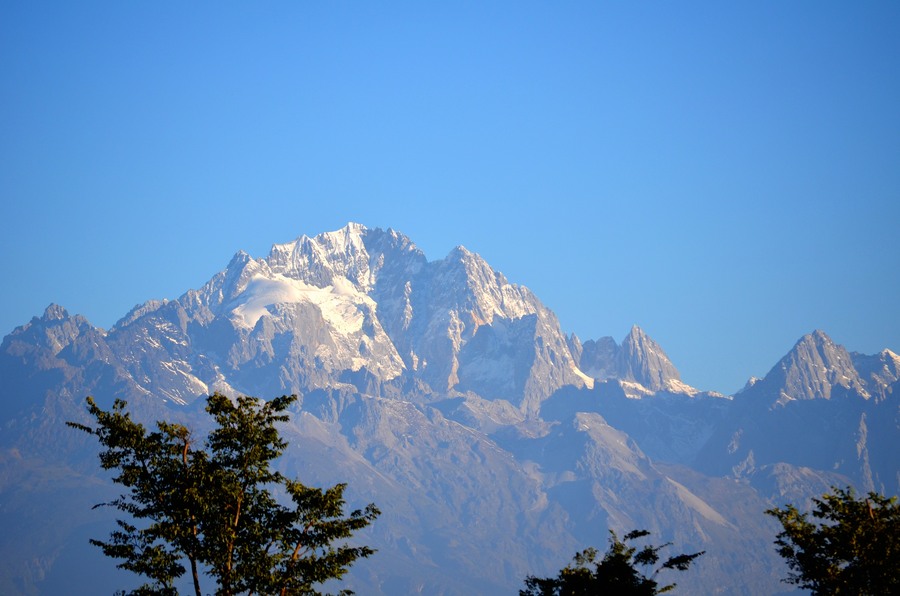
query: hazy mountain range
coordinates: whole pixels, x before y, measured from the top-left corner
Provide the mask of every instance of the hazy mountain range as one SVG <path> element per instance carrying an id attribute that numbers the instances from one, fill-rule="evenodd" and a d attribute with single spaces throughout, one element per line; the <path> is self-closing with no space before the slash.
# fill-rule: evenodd
<path id="1" fill-rule="evenodd" d="M 778 581 L 786 572 L 772 545 L 778 527 L 762 511 L 785 501 L 802 505 L 834 484 L 896 495 L 900 489 L 900 358 L 888 349 L 874 355 L 851 354 L 819 330 L 802 337 L 763 379 L 752 379 L 733 397 L 686 386 L 661 346 L 636 326 L 620 343 L 609 337 L 583 340 L 563 332 L 556 317 L 529 289 L 510 282 L 477 255 L 459 246 L 442 260 L 431 261 L 403 234 L 351 224 L 341 230 L 274 246 L 266 258 L 240 252 L 204 286 L 170 301 L 150 301 L 136 307 L 107 331 L 55 304 L 5 337 L 0 348 L 0 593 L 97 593 L 123 587 L 131 580 L 86 541 L 109 533 L 113 512 L 90 507 L 116 491 L 96 468 L 97 447 L 64 425 L 65 420 L 84 420 L 84 397 L 92 394 L 103 407 L 122 397 L 140 420 L 172 419 L 201 427 L 203 397 L 212 391 L 268 397 L 295 392 L 302 397 L 284 431 L 291 444 L 280 464 L 284 471 L 317 486 L 347 481 L 353 503 L 375 502 L 384 513 L 363 538 L 380 552 L 356 566 L 347 583 L 360 594 L 515 594 L 529 573 L 552 574 L 588 545 L 605 549 L 609 527 L 621 532 L 643 527 L 681 551 L 707 550 L 690 571 L 674 577 L 681 593 L 772 594 L 789 589 Z"/>

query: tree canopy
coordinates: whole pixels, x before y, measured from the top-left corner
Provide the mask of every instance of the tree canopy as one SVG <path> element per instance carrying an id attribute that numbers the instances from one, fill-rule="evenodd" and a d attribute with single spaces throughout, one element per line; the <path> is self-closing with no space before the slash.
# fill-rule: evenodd
<path id="1" fill-rule="evenodd" d="M 615 594 L 619 596 L 650 596 L 670 591 L 677 586 L 673 583 L 660 587 L 655 578 L 663 570 L 687 570 L 693 561 L 704 553 L 681 554 L 670 557 L 658 567 L 661 550 L 668 547 L 670 543 L 657 546 L 649 545 L 639 548 L 625 543 L 650 535 L 647 530 L 637 530 L 627 533 L 621 541 L 614 531 L 610 531 L 610 547 L 600 560 L 598 550 L 590 548 L 576 554 L 572 564 L 563 568 L 555 578 L 539 578 L 531 575 L 525 580 L 526 588 L 520 591 L 520 596 L 566 596 L 602 594 Z M 638 567 L 649 568 L 649 576 L 640 571 Z"/>
<path id="2" fill-rule="evenodd" d="M 131 419 L 124 401 L 116 400 L 111 411 L 103 410 L 89 397 L 86 408 L 97 424 L 93 427 L 70 422 L 71 426 L 95 436 L 103 448 L 99 456 L 102 468 L 115 471 L 114 481 L 127 489 L 120 497 L 106 504 L 128 514 L 106 541 L 90 540 L 108 556 L 122 561 L 117 565 L 151 580 L 133 593 L 176 594 L 175 581 L 186 573 L 187 562 L 196 596 L 201 595 L 201 574 L 215 579 L 217 595 L 227 596 L 240 593 L 265 594 L 316 594 L 315 585 L 342 576 L 356 559 L 373 554 L 373 548 L 338 543 L 371 523 L 381 512 L 372 504 L 344 515 L 344 483 L 325 490 L 306 486 L 272 469 L 272 463 L 287 447 L 275 424 L 289 419 L 285 411 L 297 396 L 282 396 L 266 402 L 252 397 L 229 398 L 217 392 L 207 398 L 206 411 L 213 417 L 214 427 L 202 443 L 186 426 L 159 421 L 153 433 Z"/>
<path id="3" fill-rule="evenodd" d="M 813 500 L 812 521 L 808 512 L 800 512 L 794 505 L 766 510 L 767 514 L 776 517 L 783 527 L 775 542 L 779 553 L 787 562 L 791 570 L 790 575 L 784 581 L 810 590 L 815 594 L 840 594 L 867 595 L 900 593 L 900 511 L 896 497 L 888 498 L 874 492 L 863 498 L 857 498 L 852 488 L 842 489 L 831 487 L 833 491 Z"/>

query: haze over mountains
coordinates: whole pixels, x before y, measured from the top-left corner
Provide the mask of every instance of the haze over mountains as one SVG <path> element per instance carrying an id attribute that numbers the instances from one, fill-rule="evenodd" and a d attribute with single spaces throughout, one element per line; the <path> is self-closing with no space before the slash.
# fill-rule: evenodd
<path id="1" fill-rule="evenodd" d="M 557 317 L 528 289 L 510 282 L 477 255 L 459 246 L 442 260 L 429 261 L 411 240 L 398 232 L 351 224 L 340 230 L 275 246 L 264 259 L 240 252 L 204 286 L 170 301 L 150 301 L 132 309 L 107 332 L 55 305 L 5 337 L 0 348 L 0 448 L 0 520 L 8 530 L 0 544 L 0 592 L 55 594 L 78 583 L 85 594 L 124 586 L 129 577 L 109 572 L 112 567 L 85 539 L 111 530 L 111 513 L 89 508 L 113 490 L 96 467 L 96 447 L 65 428 L 65 420 L 84 420 L 83 397 L 93 395 L 104 408 L 116 397 L 127 400 L 136 418 L 150 422 L 163 417 L 201 426 L 203 397 L 212 391 L 268 397 L 295 392 L 302 398 L 284 432 L 291 444 L 281 463 L 284 471 L 316 486 L 348 481 L 351 501 L 374 502 L 385 512 L 365 537 L 380 552 L 356 566 L 348 582 L 359 594 L 515 594 L 528 573 L 553 573 L 585 546 L 605 547 L 608 527 L 621 532 L 644 527 L 682 551 L 707 550 L 691 571 L 676 578 L 683 593 L 769 594 L 787 590 L 778 580 L 786 573 L 771 544 L 777 530 L 763 510 L 788 501 L 799 504 L 835 485 L 895 494 L 900 490 L 900 360 L 890 349 L 874 355 L 850 354 L 820 330 L 803 337 L 763 379 L 753 379 L 733 397 L 686 386 L 661 346 L 636 326 L 620 343 L 609 337 L 582 340 L 561 330 Z"/>

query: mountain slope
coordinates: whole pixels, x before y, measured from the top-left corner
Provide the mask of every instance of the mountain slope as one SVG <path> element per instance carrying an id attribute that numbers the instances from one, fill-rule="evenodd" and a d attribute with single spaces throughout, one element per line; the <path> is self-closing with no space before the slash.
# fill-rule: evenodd
<path id="1" fill-rule="evenodd" d="M 897 359 L 888 349 L 875 356 L 851 355 L 822 331 L 816 331 L 803 337 L 763 378 L 752 383 L 734 397 L 735 407 L 705 447 L 699 459 L 701 469 L 714 474 L 730 473 L 748 477 L 776 466 L 792 470 L 799 467 L 839 474 L 862 490 L 874 490 L 890 494 L 900 492 L 900 434 L 898 402 Z"/>

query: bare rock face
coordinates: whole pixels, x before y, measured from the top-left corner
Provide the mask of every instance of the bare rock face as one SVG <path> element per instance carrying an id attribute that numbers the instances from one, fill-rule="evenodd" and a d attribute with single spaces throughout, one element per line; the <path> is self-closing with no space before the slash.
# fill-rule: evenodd
<path id="1" fill-rule="evenodd" d="M 584 342 L 579 363 L 580 369 L 597 380 L 616 379 L 636 383 L 650 392 L 665 391 L 683 392 L 692 390 L 681 382 L 680 374 L 659 344 L 637 326 L 633 326 L 631 330 L 619 346 L 611 337 L 603 337 L 598 340 Z"/>
<path id="2" fill-rule="evenodd" d="M 779 388 L 781 402 L 799 399 L 830 399 L 835 391 L 850 391 L 867 397 L 868 393 L 854 366 L 849 353 L 842 346 L 836 345 L 823 331 L 816 331 L 801 338 L 794 347 L 769 373 L 763 381 L 768 386 Z"/>
<path id="3" fill-rule="evenodd" d="M 588 340 L 583 343 L 579 363 L 580 368 L 587 374 L 596 379 L 601 380 L 618 377 L 619 372 L 617 358 L 620 348 L 612 337 L 603 337 L 597 340 Z"/>
<path id="4" fill-rule="evenodd" d="M 740 401 L 759 407 L 777 409 L 795 401 L 845 399 L 869 400 L 874 395 L 877 401 L 883 400 L 892 392 L 891 387 L 900 377 L 900 357 L 887 349 L 875 355 L 850 354 L 843 346 L 836 344 L 825 332 L 817 330 L 802 337 L 786 355 L 773 367 L 763 379 L 753 379 L 737 396 Z"/>
<path id="5" fill-rule="evenodd" d="M 623 342 L 617 358 L 618 377 L 627 380 L 633 380 L 653 391 L 664 390 L 670 385 L 670 381 L 680 381 L 680 375 L 660 346 L 638 327 L 634 326 Z"/>
<path id="6" fill-rule="evenodd" d="M 411 375 L 427 382 L 434 390 L 439 392 L 468 391 L 476 386 L 485 388 L 483 395 L 506 400 L 527 411 L 534 412 L 538 402 L 565 384 L 583 384 L 556 317 L 526 288 L 512 284 L 501 274 L 493 270 L 480 256 L 458 246 L 444 259 L 415 268 L 404 277 L 393 277 L 390 284 L 376 284 L 378 303 L 387 307 L 378 310 Z M 385 254 L 384 263 L 390 262 Z"/>

